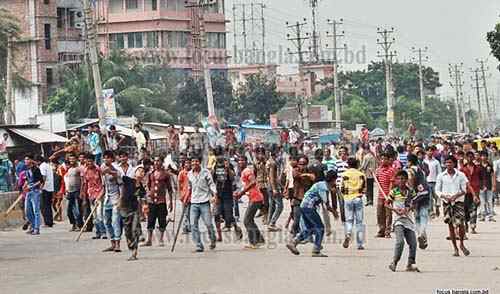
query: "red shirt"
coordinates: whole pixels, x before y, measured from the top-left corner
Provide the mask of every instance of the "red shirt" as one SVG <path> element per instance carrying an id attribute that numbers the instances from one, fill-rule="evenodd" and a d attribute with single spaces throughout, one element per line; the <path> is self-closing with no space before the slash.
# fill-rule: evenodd
<path id="1" fill-rule="evenodd" d="M 191 190 L 189 186 L 188 174 L 189 172 L 188 171 L 183 169 L 184 170 L 181 170 L 178 176 L 178 180 L 179 190 L 181 197 L 181 201 L 184 203 L 190 203 L 191 195 Z"/>
<path id="2" fill-rule="evenodd" d="M 83 174 L 84 182 L 84 191 L 89 199 L 94 200 L 92 199 L 97 199 L 103 195 L 103 189 L 102 176 L 101 171 L 99 167 L 95 166 L 95 167 L 91 169 L 86 167 Z"/>
<path id="3" fill-rule="evenodd" d="M 469 182 L 472 189 L 476 194 L 480 192 L 480 178 L 481 170 L 480 166 L 473 164 L 473 166 L 467 165 L 461 168 L 460 171 L 464 173 L 466 176 Z"/>
<path id="4" fill-rule="evenodd" d="M 379 193 L 378 198 L 381 199 L 385 199 L 384 192 L 386 194 L 385 195 L 389 195 L 391 187 L 392 187 L 394 180 L 395 173 L 395 169 L 393 167 L 389 166 L 385 167 L 386 166 L 380 166 L 376 171 L 376 175 L 377 179 L 379 182 L 382 189 L 381 191 L 379 188 Z"/>
<path id="5" fill-rule="evenodd" d="M 257 186 L 259 186 L 256 184 L 246 192 L 249 198 L 250 202 L 254 203 L 261 202 L 265 199 L 264 198 Z M 250 183 L 255 181 L 255 177 L 253 169 L 246 167 L 241 174 L 241 180 L 246 188 Z"/>

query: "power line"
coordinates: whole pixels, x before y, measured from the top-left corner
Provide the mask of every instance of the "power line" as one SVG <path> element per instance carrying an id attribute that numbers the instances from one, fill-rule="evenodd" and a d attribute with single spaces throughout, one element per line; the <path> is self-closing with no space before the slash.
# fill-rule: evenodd
<path id="1" fill-rule="evenodd" d="M 457 133 L 462 131 L 467 132 L 467 127 L 466 120 L 463 102 L 463 89 L 462 91 L 463 84 L 462 80 L 463 74 L 462 68 L 463 64 L 449 64 L 449 68 L 450 78 L 453 81 L 450 81 L 450 86 L 455 89 L 455 100 L 456 108 L 455 106 L 456 115 L 456 119 Z"/>
<path id="2" fill-rule="evenodd" d="M 479 74 L 481 69 L 478 68 L 474 69 L 470 69 L 473 74 L 472 80 L 473 82 L 472 88 L 476 91 L 476 95 L 478 108 L 479 120 L 479 126 L 481 129 L 483 122 L 483 116 L 481 102 L 481 98 L 480 89 L 482 88 L 479 83 L 480 79 Z"/>
<path id="3" fill-rule="evenodd" d="M 293 42 L 297 50 L 296 52 L 292 52 L 288 47 L 288 54 L 297 54 L 299 57 L 299 63 L 300 65 L 304 64 L 304 54 L 309 53 L 309 51 L 303 50 L 305 40 L 310 40 L 309 33 L 303 34 L 303 28 L 307 23 L 305 17 L 302 22 L 297 22 L 293 24 L 286 23 L 287 28 L 291 30 L 291 33 L 287 34 L 287 40 Z"/>

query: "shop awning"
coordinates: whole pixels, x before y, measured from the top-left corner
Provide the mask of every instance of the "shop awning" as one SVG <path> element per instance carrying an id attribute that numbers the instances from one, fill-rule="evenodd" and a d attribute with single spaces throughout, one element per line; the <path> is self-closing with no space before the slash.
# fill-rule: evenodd
<path id="1" fill-rule="evenodd" d="M 63 143 L 68 141 L 66 138 L 44 130 L 36 128 L 8 128 L 8 130 L 24 138 L 37 144 L 50 143 Z"/>

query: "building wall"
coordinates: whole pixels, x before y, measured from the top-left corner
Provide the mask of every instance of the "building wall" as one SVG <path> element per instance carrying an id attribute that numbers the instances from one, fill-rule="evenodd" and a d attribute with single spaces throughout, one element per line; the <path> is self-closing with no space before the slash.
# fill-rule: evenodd
<path id="1" fill-rule="evenodd" d="M 201 61 L 194 59 L 194 45 L 191 31 L 193 26 L 191 9 L 185 8 L 184 0 L 136 0 L 100 0 L 97 11 L 99 22 L 99 41 L 101 53 L 107 54 L 114 49 L 122 50 L 130 54 L 133 59 L 150 61 L 155 60 L 175 68 L 190 70 L 198 66 Z M 207 40 L 208 66 L 213 69 L 226 69 L 228 55 L 226 49 L 225 18 L 222 7 L 223 0 L 217 0 L 218 7 L 205 9 L 203 15 Z M 132 1 L 133 6 L 126 5 Z"/>
<path id="2" fill-rule="evenodd" d="M 71 63 L 79 62 L 80 58 L 75 58 L 82 55 L 83 45 L 81 31 L 74 27 L 70 27 L 67 23 L 58 19 L 58 8 L 62 7 L 82 10 L 81 2 L 77 0 L 10 0 L 8 1 L 0 1 L 0 7 L 7 9 L 19 19 L 22 32 L 20 40 L 14 46 L 14 68 L 20 76 L 32 83 L 32 87 L 21 89 L 14 89 L 16 123 L 28 123 L 31 117 L 40 113 L 49 95 L 55 88 L 59 81 L 58 73 L 61 65 L 66 64 L 69 58 Z"/>

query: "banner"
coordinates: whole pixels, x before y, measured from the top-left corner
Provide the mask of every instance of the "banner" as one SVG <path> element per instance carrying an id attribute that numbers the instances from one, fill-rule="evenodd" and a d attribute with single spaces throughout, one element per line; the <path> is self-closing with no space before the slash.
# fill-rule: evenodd
<path id="1" fill-rule="evenodd" d="M 270 117 L 270 124 L 272 129 L 274 129 L 278 127 L 278 116 L 275 114 L 271 114 Z"/>
<path id="2" fill-rule="evenodd" d="M 102 94 L 103 92 L 103 99 L 104 113 L 105 123 L 107 126 L 116 124 L 117 120 L 116 103 L 115 105 L 114 94 L 114 90 L 112 89 L 103 89 Z"/>

